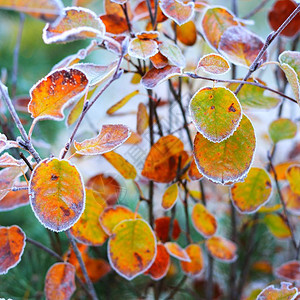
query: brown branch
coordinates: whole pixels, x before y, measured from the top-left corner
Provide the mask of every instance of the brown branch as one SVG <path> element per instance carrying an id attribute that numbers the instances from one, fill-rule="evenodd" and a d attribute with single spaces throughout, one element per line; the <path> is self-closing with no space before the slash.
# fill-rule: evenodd
<path id="1" fill-rule="evenodd" d="M 191 78 L 198 79 L 206 80 L 215 82 L 224 83 L 239 83 L 244 85 L 245 84 L 259 87 L 263 89 L 267 90 L 279 95 L 284 98 L 285 98 L 295 103 L 299 103 L 294 99 L 292 98 L 279 91 L 273 89 L 259 83 L 246 81 L 245 80 L 225 79 L 209 78 L 211 77 L 200 76 L 193 73 L 187 73 L 189 72 L 185 73 L 184 72 L 183 76 L 185 75 Z"/>
<path id="2" fill-rule="evenodd" d="M 260 11 L 270 0 L 263 0 L 260 4 L 251 11 L 246 15 L 241 19 L 248 19 L 250 18 Z"/>
<path id="3" fill-rule="evenodd" d="M 281 25 L 274 33 L 274 31 L 269 34 L 267 38 L 265 43 L 261 49 L 259 53 L 249 68 L 249 70 L 245 77 L 244 77 L 243 81 L 247 81 L 248 79 L 254 71 L 256 71 L 259 66 L 260 66 L 262 62 L 262 58 L 267 49 L 271 44 L 274 40 L 285 28 L 293 19 L 298 13 L 300 10 L 300 5 L 299 3 L 297 7 L 290 15 Z M 242 87 L 243 87 L 244 83 L 241 83 L 238 87 L 235 92 L 235 94 L 238 94 Z"/>
<path id="4" fill-rule="evenodd" d="M 67 229 L 66 234 L 73 250 L 79 263 L 81 269 L 88 287 L 88 288 L 93 300 L 98 300 L 98 298 L 96 292 L 92 283 L 88 275 L 87 270 L 84 263 L 80 252 L 74 239 L 69 230 L 68 231 Z"/>

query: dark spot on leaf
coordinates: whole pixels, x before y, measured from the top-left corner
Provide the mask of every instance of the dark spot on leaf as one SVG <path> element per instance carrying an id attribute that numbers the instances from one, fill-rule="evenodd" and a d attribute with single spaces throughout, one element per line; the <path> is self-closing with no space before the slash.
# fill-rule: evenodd
<path id="1" fill-rule="evenodd" d="M 271 187 L 271 185 L 270 181 L 267 181 L 266 183 L 267 187 Z"/>
<path id="2" fill-rule="evenodd" d="M 230 107 L 228 109 L 229 112 L 236 112 L 236 109 L 234 107 L 234 103 L 232 103 Z"/>
<path id="3" fill-rule="evenodd" d="M 215 109 L 215 106 L 213 106 L 209 107 L 213 110 Z"/>
<path id="4" fill-rule="evenodd" d="M 54 174 L 51 175 L 51 180 L 54 181 L 55 181 L 60 177 Z"/>
<path id="5" fill-rule="evenodd" d="M 143 263 L 142 258 L 138 253 L 134 252 L 134 255 L 138 262 L 139 268 L 143 268 Z"/>
<path id="6" fill-rule="evenodd" d="M 70 216 L 70 211 L 69 210 L 64 208 L 65 207 L 60 206 L 60 208 L 63 212 L 65 216 Z"/>

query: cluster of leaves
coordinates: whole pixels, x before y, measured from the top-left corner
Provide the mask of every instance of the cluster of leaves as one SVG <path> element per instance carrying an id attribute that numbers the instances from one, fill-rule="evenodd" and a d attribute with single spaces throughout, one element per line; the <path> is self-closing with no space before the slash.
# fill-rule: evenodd
<path id="1" fill-rule="evenodd" d="M 44 291 L 47 299 L 70 299 L 76 289 L 75 278 L 90 297 L 97 300 L 93 284 L 112 270 L 129 281 L 142 274 L 149 278 L 142 295 L 147 297 L 152 286 L 156 300 L 165 294 L 172 299 L 189 277 L 194 285 L 194 292 L 200 299 L 205 289 L 205 299 L 216 299 L 228 294 L 228 299 L 295 299 L 300 293 L 296 284 L 300 279 L 299 251 L 300 247 L 295 228 L 300 212 L 300 164 L 297 144 L 289 156 L 279 164 L 273 165 L 275 153 L 282 140 L 294 139 L 298 130 L 296 120 L 282 117 L 283 105 L 289 101 L 294 111 L 300 108 L 300 52 L 296 51 L 300 28 L 300 6 L 292 0 L 277 0 L 268 14 L 269 23 L 273 31 L 265 41 L 245 27 L 250 23 L 224 7 L 211 5 L 209 1 L 147 0 L 131 3 L 127 0 L 104 0 L 105 12 L 99 16 L 88 7 L 90 1 L 76 1 L 72 7 L 64 7 L 60 0 L 26 1 L 0 0 L 0 7 L 26 14 L 46 22 L 42 36 L 46 44 L 68 43 L 77 40 L 92 40 L 88 46 L 65 58 L 54 66 L 50 73 L 33 85 L 27 98 L 10 99 L 5 82 L 0 82 L 2 129 L 0 136 L 0 211 L 12 210 L 29 203 L 35 216 L 47 230 L 66 233 L 71 246 L 63 256 L 27 237 L 20 226 L 0 227 L 0 274 L 5 274 L 20 262 L 26 243 L 33 243 L 59 260 L 47 272 Z M 136 132 L 122 124 L 106 124 L 91 139 L 79 140 L 77 133 L 88 111 L 111 85 L 127 73 L 131 75 L 131 84 L 135 89 L 107 110 L 107 115 L 114 117 L 134 96 L 143 95 L 140 89 L 146 89 L 148 104 L 138 103 Z M 77 164 L 80 160 L 90 160 L 92 156 L 102 156 L 124 178 L 133 182 L 139 196 L 135 211 L 118 203 L 122 187 L 116 179 L 102 172 L 90 178 L 83 178 Z M 66 125 L 73 126 L 68 140 L 58 155 L 41 158 L 35 146 L 35 130 L 43 120 L 60 121 L 64 119 L 67 110 Z M 276 270 L 267 259 L 254 262 L 250 259 L 255 247 L 258 222 L 278 240 L 287 239 L 292 250 Z M 269 124 L 270 149 L 263 149 L 264 155 L 255 154 L 261 132 L 254 131 L 255 112 L 264 109 L 268 111 L 278 107 L 278 118 Z M 142 147 L 144 141 L 150 141 L 150 146 L 140 171 L 124 156 L 114 151 L 120 147 Z M 275 277 L 283 281 L 279 288 L 266 284 L 258 290 L 251 290 L 251 280 L 247 281 L 250 267 L 258 273 L 274 273 Z M 182 123 L 173 131 L 163 125 L 158 110 L 169 106 L 171 118 L 173 102 L 180 109 Z M 229 290 L 224 289 L 214 274 L 214 260 L 230 266 Z M 111 53 L 116 59 L 105 65 L 82 62 L 98 49 Z M 252 74 L 258 70 L 262 72 L 273 67 L 278 84 L 274 89 Z M 197 37 L 209 51 L 198 60 L 187 63 L 187 51 L 197 46 Z M 280 43 L 278 61 L 271 61 L 268 48 L 276 38 L 285 41 L 284 46 Z M 26 111 L 33 120 L 27 133 L 17 113 Z M 7 128 L 9 112 L 22 136 L 15 138 Z M 88 253 L 91 247 L 106 248 L 107 259 L 93 257 Z M 175 287 L 164 285 L 162 278 L 185 274 Z M 229 213 L 232 221 L 232 232 L 230 238 L 221 222 Z M 243 79 L 235 79 L 236 71 L 239 66 L 248 72 Z M 244 251 L 249 257 L 240 267 L 238 257 Z M 220 79 L 213 77 L 226 74 L 232 69 L 232 79 Z M 184 213 L 183 222 L 175 217 L 182 206 Z M 167 88 L 174 99 L 163 100 Z M 212 86 L 200 84 L 198 79 L 214 82 Z M 292 51 L 286 49 L 288 43 L 286 39 L 293 39 Z M 142 201 L 148 208 L 148 217 L 144 216 Z M 182 93 L 187 90 L 195 95 L 186 97 Z M 250 239 L 245 247 L 242 242 L 245 236 Z M 246 283 L 251 293 L 244 293 Z M 197 182 L 200 190 L 194 190 Z"/>

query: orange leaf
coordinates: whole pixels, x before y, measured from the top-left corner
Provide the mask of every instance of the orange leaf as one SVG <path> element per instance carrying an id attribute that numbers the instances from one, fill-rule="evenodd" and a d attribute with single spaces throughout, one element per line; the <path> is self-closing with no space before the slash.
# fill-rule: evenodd
<path id="1" fill-rule="evenodd" d="M 141 219 L 134 220 L 125 220 L 120 223 L 114 228 L 113 233 L 109 240 L 108 247 L 108 257 L 111 265 L 115 271 L 126 279 L 130 280 L 143 273 L 151 266 L 155 259 L 156 255 L 156 238 L 151 228 L 148 223 Z"/>
<path id="2" fill-rule="evenodd" d="M 64 17 L 60 20 L 58 24 L 47 24 L 43 31 L 43 39 L 46 44 L 57 43 L 64 43 L 76 40 L 91 38 L 102 37 L 105 32 L 105 27 L 101 20 L 97 16 L 94 12 L 86 8 L 78 7 L 70 7 L 64 9 Z"/>
<path id="3" fill-rule="evenodd" d="M 271 27 L 275 32 L 281 25 L 297 7 L 297 2 L 296 2 L 292 0 L 277 0 L 273 5 L 273 6 L 269 12 L 268 17 L 269 23 Z M 284 36 L 291 37 L 292 37 L 298 33 L 296 32 L 299 32 L 300 17 L 300 16 L 299 12 L 283 30 L 280 34 Z"/>
<path id="4" fill-rule="evenodd" d="M 169 217 L 160 217 L 155 220 L 155 232 L 157 236 L 157 238 L 163 242 L 167 242 L 169 240 L 170 222 L 171 218 Z M 181 232 L 181 227 L 180 229 L 179 223 L 177 219 L 174 219 L 172 235 L 172 239 L 177 240 Z"/>
<path id="5" fill-rule="evenodd" d="M 197 30 L 194 22 L 193 21 L 189 21 L 184 24 L 176 27 L 177 38 L 180 42 L 184 44 L 184 45 L 191 46 L 195 44 L 197 39 Z"/>
<path id="6" fill-rule="evenodd" d="M 286 162 L 280 163 L 275 166 L 276 176 L 277 174 L 277 180 L 287 180 L 286 171 L 287 173 L 288 168 L 292 165 L 294 165 L 298 163 L 295 161 L 288 161 Z M 270 174 L 274 177 L 273 169 L 272 171 L 271 169 Z"/>
<path id="7" fill-rule="evenodd" d="M 74 266 L 68 263 L 64 262 L 64 263 L 60 262 L 55 264 L 48 270 L 45 281 L 45 294 L 47 299 L 67 300 L 71 298 L 72 294 L 76 291 L 75 278 L 75 270 Z"/>
<path id="8" fill-rule="evenodd" d="M 100 132 L 96 137 L 80 142 L 74 141 L 74 145 L 77 153 L 83 155 L 97 155 L 105 153 L 113 150 L 117 148 L 123 144 L 130 136 L 130 132 L 128 127 L 124 125 L 103 125 L 103 126 Z"/>
<path id="9" fill-rule="evenodd" d="M 32 173 L 29 188 L 30 201 L 33 211 L 40 222 L 47 228 L 57 232 L 69 229 L 72 226 L 78 221 L 84 210 L 85 202 L 85 192 L 82 178 L 76 167 L 66 160 L 60 160 L 56 158 L 44 159 L 37 165 Z"/>
<path id="10" fill-rule="evenodd" d="M 204 36 L 207 41 L 213 48 L 218 49 L 219 43 L 222 36 L 226 29 L 232 26 L 235 26 L 239 24 L 235 19 L 235 17 L 230 11 L 223 7 L 209 7 L 205 12 L 202 19 L 202 27 Z"/>
<path id="11" fill-rule="evenodd" d="M 109 163 L 115 167 L 122 176 L 126 179 L 135 179 L 135 178 L 137 174 L 135 167 L 131 164 L 119 154 L 113 151 L 109 151 L 111 152 L 104 153 L 103 156 Z"/>
<path id="12" fill-rule="evenodd" d="M 292 214 L 299 216 L 300 216 L 300 195 L 297 194 L 292 191 L 289 185 L 281 189 L 282 196 L 284 201 L 286 205 L 287 210 Z M 0 203 L 0 208 L 1 206 L 1 201 Z M 5 198 L 2 200 L 3 201 Z"/>
<path id="13" fill-rule="evenodd" d="M 222 237 L 216 236 L 214 236 L 205 241 L 205 243 L 206 247 L 210 254 L 215 258 L 223 262 L 232 262 L 236 260 L 237 258 L 237 247 L 235 243 Z"/>
<path id="14" fill-rule="evenodd" d="M 176 0 L 161 0 L 159 3 L 161 9 L 164 14 L 168 17 L 174 21 L 179 25 L 181 25 L 187 22 L 192 18 L 194 10 L 194 3 L 192 2 L 184 3 L 180 1 Z"/>
<path id="15" fill-rule="evenodd" d="M 210 213 L 203 204 L 199 203 L 198 203 L 194 205 L 192 212 L 192 216 L 191 216 L 194 227 L 197 231 L 205 237 L 207 238 L 212 236 L 216 233 L 218 224 L 216 219 L 213 214 Z"/>
<path id="16" fill-rule="evenodd" d="M 203 178 L 203 176 L 199 171 L 195 162 L 195 160 L 193 156 L 191 163 L 188 173 L 189 178 L 194 181 L 199 180 Z"/>
<path id="17" fill-rule="evenodd" d="M 242 110 L 238 99 L 233 92 L 226 88 L 222 87 L 216 87 L 212 88 L 208 87 L 204 87 L 197 91 L 191 100 L 189 106 L 190 113 L 194 124 L 199 132 L 210 141 L 219 143 L 226 139 L 234 133 L 239 124 L 242 117 Z"/>
<path id="18" fill-rule="evenodd" d="M 271 196 L 272 188 L 271 179 L 269 175 L 264 169 L 258 168 L 251 168 L 246 178 L 243 182 L 238 182 L 231 186 L 231 198 L 235 207 L 236 207 L 239 212 L 244 213 L 253 213 L 259 209 L 259 208 L 267 203 Z"/>
<path id="19" fill-rule="evenodd" d="M 107 32 L 113 34 L 121 34 L 127 31 L 128 29 L 128 25 L 125 18 L 126 17 L 120 16 L 117 14 L 106 14 L 99 17 L 104 24 Z"/>
<path id="20" fill-rule="evenodd" d="M 33 0 L 29 1 L 25 0 L 0 0 L 0 7 L 3 8 L 12 10 L 29 14 L 29 15 L 47 22 L 54 22 L 61 14 L 63 7 L 63 3 L 59 0 Z"/>
<path id="21" fill-rule="evenodd" d="M 300 262 L 296 260 L 291 260 L 293 261 L 289 261 L 281 265 L 280 267 L 276 268 L 275 273 L 276 276 L 285 280 L 292 281 L 300 281 Z"/>
<path id="22" fill-rule="evenodd" d="M 168 135 L 161 138 L 151 147 L 149 154 L 148 154 L 141 174 L 146 177 L 155 181 L 160 182 L 167 183 L 173 180 L 176 176 L 178 167 L 179 158 L 181 155 L 181 167 L 183 167 L 187 161 L 188 157 L 187 153 L 183 150 L 184 146 L 181 140 L 176 137 L 172 135 Z"/>
<path id="23" fill-rule="evenodd" d="M 103 212 L 100 216 L 100 223 L 102 226 L 104 230 L 108 235 L 112 235 L 113 231 L 114 228 L 121 222 L 125 220 L 132 220 L 136 218 L 140 218 L 139 214 L 136 217 L 135 213 L 130 210 L 126 207 L 124 206 L 118 205 L 114 207 L 109 207 L 105 208 Z"/>
<path id="24" fill-rule="evenodd" d="M 230 66 L 228 61 L 222 56 L 218 54 L 214 53 L 211 53 L 204 56 L 199 60 L 196 71 L 198 74 L 198 69 L 202 69 L 206 72 L 210 74 L 217 74 L 217 75 L 226 73 L 230 70 Z"/>
<path id="25" fill-rule="evenodd" d="M 106 201 L 107 205 L 115 205 L 119 197 L 121 191 L 121 187 L 117 180 L 110 176 L 106 176 L 105 174 L 97 174 L 88 180 L 86 186 L 92 189 L 98 193 L 99 193 L 102 198 Z"/>
<path id="26" fill-rule="evenodd" d="M 153 40 L 147 40 L 136 38 L 135 38 L 130 41 L 128 50 L 128 54 L 133 57 L 136 58 L 145 60 L 158 53 L 158 48 L 157 43 Z"/>
<path id="27" fill-rule="evenodd" d="M 114 113 L 124 106 L 129 100 L 138 94 L 139 94 L 139 90 L 135 90 L 123 98 L 115 104 L 108 109 L 106 113 L 110 115 Z"/>
<path id="28" fill-rule="evenodd" d="M 161 69 L 167 66 L 168 64 L 168 60 L 166 56 L 165 58 L 165 56 L 160 53 L 162 52 L 159 52 L 154 55 L 155 56 L 150 57 L 150 59 L 152 63 L 156 69 Z"/>
<path id="29" fill-rule="evenodd" d="M 206 139 L 199 133 L 197 133 L 194 143 L 194 156 L 198 168 L 203 175 L 215 182 L 224 184 L 225 183 L 239 180 L 245 176 L 250 168 L 253 158 L 256 145 L 256 140 L 253 126 L 248 118 L 244 114 L 239 126 L 232 136 L 225 140 L 219 143 L 214 143 Z"/>
<path id="30" fill-rule="evenodd" d="M 156 281 L 162 279 L 167 273 L 169 269 L 170 265 L 170 256 L 165 247 L 163 244 L 158 243 L 157 246 L 157 252 L 155 260 L 151 266 L 144 274 L 149 275 L 152 279 Z"/>
<path id="31" fill-rule="evenodd" d="M 286 174 L 288 182 L 289 180 L 290 187 L 293 192 L 298 195 L 300 195 L 300 165 L 298 164 L 296 165 L 292 165 L 288 168 Z"/>
<path id="32" fill-rule="evenodd" d="M 178 195 L 178 187 L 177 183 L 175 183 L 168 187 L 164 193 L 162 201 L 162 206 L 165 210 L 169 210 L 175 205 Z"/>
<path id="33" fill-rule="evenodd" d="M 279 300 L 277 299 L 291 300 L 296 299 L 297 294 L 298 296 L 298 291 L 296 287 L 292 287 L 292 283 L 285 282 L 281 282 L 281 284 L 280 288 L 275 288 L 273 284 L 267 287 L 257 296 L 256 300 Z"/>
<path id="34" fill-rule="evenodd" d="M 10 227 L 0 227 L 0 274 L 7 274 L 8 270 L 16 266 L 20 261 L 26 244 L 25 240 L 26 238 L 25 234 L 20 227 L 14 225 Z"/>
<path id="35" fill-rule="evenodd" d="M 255 59 L 259 53 L 264 44 L 260 37 L 248 30 L 242 26 L 235 26 L 227 29 L 223 34 L 220 40 L 219 45 L 219 50 L 232 62 L 238 65 L 245 66 L 250 66 Z M 261 59 L 263 62 L 267 61 L 268 55 L 266 51 Z"/>
<path id="36" fill-rule="evenodd" d="M 149 124 L 149 117 L 147 112 L 147 108 L 143 103 L 139 103 L 138 107 L 137 116 L 137 133 L 141 135 L 142 135 L 147 128 L 148 128 Z"/>
<path id="37" fill-rule="evenodd" d="M 31 100 L 29 104 L 28 109 L 35 121 L 40 120 L 47 119 L 62 120 L 64 117 L 63 111 L 66 105 L 79 98 L 85 93 L 88 83 L 88 81 L 84 73 L 75 69 L 70 69 L 66 70 L 62 69 L 50 73 L 31 88 L 30 92 Z"/>
<path id="38" fill-rule="evenodd" d="M 3 211 L 7 211 L 12 210 L 25 205 L 29 204 L 29 198 L 28 191 L 26 190 L 21 190 L 17 191 L 12 191 L 8 192 L 6 196 L 0 201 L 0 212 Z M 25 182 L 21 182 L 14 185 L 16 187 L 27 187 L 27 183 Z"/>
<path id="39" fill-rule="evenodd" d="M 157 31 L 141 31 L 143 32 L 136 33 L 136 37 L 141 40 L 157 39 L 159 36 L 159 32 Z"/>
<path id="40" fill-rule="evenodd" d="M 180 247 L 177 243 L 173 242 L 166 242 L 165 245 L 166 249 L 170 255 L 180 260 L 180 261 L 191 262 L 191 260 L 189 256 L 185 250 Z"/>
<path id="41" fill-rule="evenodd" d="M 168 65 L 163 68 L 158 69 L 154 68 L 151 69 L 143 76 L 141 81 L 144 86 L 148 89 L 152 89 L 157 85 L 170 78 L 181 74 L 181 70 L 179 67 L 175 66 Z"/>
<path id="42" fill-rule="evenodd" d="M 193 276 L 198 276 L 203 272 L 204 268 L 204 260 L 201 247 L 199 245 L 195 244 L 189 244 L 185 249 L 191 260 L 191 262 L 187 262 L 183 261 L 179 262 L 181 263 L 182 270 L 188 275 Z"/>
<path id="43" fill-rule="evenodd" d="M 108 236 L 106 234 L 101 226 L 99 222 L 99 217 L 103 211 L 106 206 L 106 202 L 102 199 L 100 195 L 95 194 L 92 190 L 86 188 L 86 202 L 85 209 L 79 220 L 71 227 L 70 231 L 75 238 L 80 242 L 89 245 L 95 246 L 99 246 L 103 244 L 106 240 Z"/>

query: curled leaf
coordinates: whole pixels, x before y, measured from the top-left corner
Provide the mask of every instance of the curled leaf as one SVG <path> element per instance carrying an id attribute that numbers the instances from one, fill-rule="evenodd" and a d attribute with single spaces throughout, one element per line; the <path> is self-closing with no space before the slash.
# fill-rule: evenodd
<path id="1" fill-rule="evenodd" d="M 180 260 L 180 261 L 191 262 L 191 260 L 189 256 L 185 250 L 181 248 L 182 247 L 178 244 L 174 242 L 168 242 L 164 244 L 169 254 L 174 257 Z"/>
<path id="2" fill-rule="evenodd" d="M 58 24 L 47 24 L 43 31 L 43 39 L 46 44 L 57 43 L 63 43 L 81 39 L 101 37 L 105 34 L 105 27 L 102 21 L 97 16 L 94 12 L 88 9 L 80 7 L 69 7 L 64 9 L 64 17 L 60 20 Z"/>
<path id="3" fill-rule="evenodd" d="M 80 142 L 75 141 L 74 144 L 77 153 L 83 155 L 97 155 L 105 153 L 113 150 L 117 148 L 123 144 L 130 136 L 130 132 L 128 127 L 124 125 L 103 125 L 103 126 L 100 132 L 96 137 Z"/>

